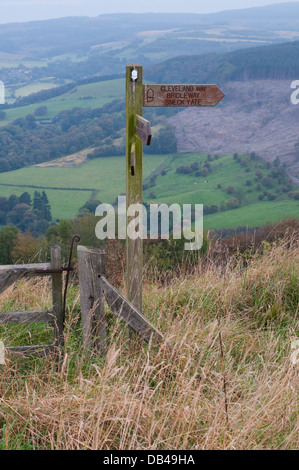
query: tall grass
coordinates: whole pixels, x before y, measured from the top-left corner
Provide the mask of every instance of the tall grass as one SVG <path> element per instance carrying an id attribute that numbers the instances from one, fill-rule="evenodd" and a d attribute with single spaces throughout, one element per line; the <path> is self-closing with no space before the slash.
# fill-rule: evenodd
<path id="1" fill-rule="evenodd" d="M 294 242 L 266 246 L 265 253 L 253 256 L 247 262 L 247 268 L 236 260 L 224 268 L 212 263 L 199 267 L 195 274 L 183 276 L 162 285 L 151 276 L 145 274 L 144 291 L 144 313 L 165 335 L 165 342 L 157 349 L 138 344 L 129 344 L 122 323 L 109 315 L 109 348 L 106 358 L 94 356 L 86 358 L 81 347 L 80 314 L 77 289 L 72 287 L 68 304 L 68 323 L 66 329 L 66 347 L 61 359 L 59 372 L 50 358 L 17 360 L 11 356 L 1 368 L 0 391 L 0 449 L 128 449 L 132 450 L 263 449 L 295 449 L 299 438 L 298 415 L 298 366 L 291 362 L 291 342 L 298 336 L 299 254 L 298 245 Z M 11 302 L 20 307 L 44 307 L 50 303 L 49 291 L 43 279 L 40 285 L 29 282 L 21 282 L 2 296 L 0 307 L 11 309 Z M 4 342 L 19 343 L 27 338 L 32 327 L 27 327 L 14 336 L 17 326 L 1 328 L 0 337 Z M 227 398 L 223 391 L 223 364 L 225 373 Z M 44 340 L 49 332 L 36 325 Z M 219 332 L 222 338 L 223 358 L 222 362 Z"/>

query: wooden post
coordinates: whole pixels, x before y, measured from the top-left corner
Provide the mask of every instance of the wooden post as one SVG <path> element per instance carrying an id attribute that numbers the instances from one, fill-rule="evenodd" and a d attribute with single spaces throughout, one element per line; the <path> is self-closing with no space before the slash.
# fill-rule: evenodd
<path id="1" fill-rule="evenodd" d="M 126 169 L 127 195 L 126 200 L 127 208 L 133 204 L 142 204 L 142 143 L 140 139 L 136 137 L 135 127 L 136 119 L 136 114 L 142 117 L 143 103 L 143 70 L 142 66 L 133 64 L 126 67 Z M 132 240 L 127 236 L 127 299 L 142 313 L 142 302 L 143 248 L 142 239 Z M 127 217 L 127 226 L 132 218 Z"/>
<path id="2" fill-rule="evenodd" d="M 64 345 L 64 339 L 63 332 L 64 328 L 63 307 L 62 285 L 63 286 L 62 272 L 60 273 L 52 273 L 52 297 L 53 303 L 54 325 L 54 347 L 60 347 Z M 59 245 L 53 245 L 51 248 L 51 269 L 55 270 L 59 270 L 62 268 L 61 253 L 61 249 Z"/>
<path id="3" fill-rule="evenodd" d="M 102 250 L 81 246 L 77 246 L 79 278 L 81 314 L 82 323 L 83 343 L 84 348 L 90 351 L 94 345 L 101 355 L 106 353 L 106 328 L 103 289 L 100 277 L 105 271 L 105 254 Z"/>

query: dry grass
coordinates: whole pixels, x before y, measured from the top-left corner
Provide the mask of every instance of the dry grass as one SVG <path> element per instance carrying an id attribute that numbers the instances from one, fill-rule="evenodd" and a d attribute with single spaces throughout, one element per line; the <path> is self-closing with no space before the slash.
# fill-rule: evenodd
<path id="1" fill-rule="evenodd" d="M 159 349 L 151 349 L 145 346 L 129 345 L 122 324 L 110 320 L 110 347 L 106 358 L 93 357 L 85 359 L 81 347 L 78 300 L 75 287 L 70 293 L 66 351 L 61 360 L 61 369 L 58 373 L 50 359 L 15 360 L 11 357 L 1 369 L 0 392 L 0 449 L 128 449 L 132 450 L 229 449 L 295 449 L 298 445 L 298 366 L 291 363 L 291 342 L 298 333 L 299 252 L 296 243 L 287 246 L 283 243 L 267 249 L 265 255 L 253 256 L 245 270 L 233 263 L 234 267 L 223 270 L 212 264 L 204 270 L 199 267 L 197 275 L 183 277 L 163 286 L 146 278 L 144 292 L 145 314 L 165 333 L 166 339 Z M 10 306 L 10 295 L 19 306 L 45 306 L 50 301 L 44 284 L 37 286 L 30 282 L 21 284 L 1 297 L 2 307 Z M 222 365 L 219 340 L 219 317 L 223 342 L 228 406 L 228 417 L 225 412 Z M 11 331 L 2 329 L 0 335 L 5 343 L 7 335 L 12 341 Z M 171 351 L 165 346 L 170 343 Z"/>

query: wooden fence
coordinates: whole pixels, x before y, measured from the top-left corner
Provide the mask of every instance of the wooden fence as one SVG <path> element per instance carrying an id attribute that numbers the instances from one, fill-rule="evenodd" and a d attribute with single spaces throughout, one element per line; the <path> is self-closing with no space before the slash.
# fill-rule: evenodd
<path id="1" fill-rule="evenodd" d="M 83 346 L 89 349 L 93 348 L 97 349 L 100 354 L 105 354 L 106 350 L 106 326 L 104 300 L 106 299 L 108 305 L 114 314 L 121 319 L 141 337 L 141 338 L 148 343 L 156 344 L 162 340 L 163 336 L 148 319 L 113 286 L 108 281 L 105 277 L 105 253 L 99 249 L 77 246 L 80 293 L 81 311 L 83 338 Z"/>
<path id="2" fill-rule="evenodd" d="M 116 316 L 121 319 L 145 341 L 149 343 L 156 344 L 162 340 L 163 336 L 145 316 L 114 287 L 105 279 L 105 253 L 99 249 L 77 246 L 82 327 L 83 345 L 85 351 L 96 350 L 99 354 L 104 355 L 107 348 L 105 306 L 105 298 L 109 307 Z M 54 322 L 54 343 L 50 345 L 42 345 L 11 347 L 5 349 L 20 356 L 44 356 L 56 351 L 64 345 L 64 318 L 63 297 L 62 293 L 63 287 L 61 256 L 61 248 L 56 245 L 51 248 L 51 263 L 0 266 L 0 294 L 20 278 L 38 276 L 52 276 L 52 292 L 53 306 L 51 310 L 0 313 L 0 324 L 44 322 Z"/>
<path id="3" fill-rule="evenodd" d="M 52 322 L 54 327 L 54 343 L 50 345 L 40 345 L 9 347 L 5 350 L 21 356 L 44 356 L 57 351 L 63 344 L 63 330 L 64 326 L 63 299 L 62 288 L 63 284 L 62 273 L 61 250 L 60 246 L 54 245 L 51 249 L 51 263 L 45 263 L 21 265 L 8 265 L 0 266 L 0 295 L 14 283 L 19 279 L 25 277 L 48 276 L 52 276 L 52 309 L 45 311 L 34 311 L 12 312 L 0 313 L 0 324 L 19 324 L 41 322 Z"/>

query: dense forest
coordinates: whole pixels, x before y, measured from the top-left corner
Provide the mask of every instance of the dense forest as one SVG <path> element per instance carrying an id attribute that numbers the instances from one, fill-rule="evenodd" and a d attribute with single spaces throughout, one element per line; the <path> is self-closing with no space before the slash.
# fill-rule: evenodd
<path id="1" fill-rule="evenodd" d="M 106 157 L 125 154 L 124 138 L 125 134 L 125 102 L 120 100 L 116 100 L 100 108 L 76 108 L 60 112 L 55 118 L 43 124 L 37 115 L 46 112 L 46 106 L 37 107 L 35 115 L 28 115 L 24 118 L 19 118 L 0 130 L 0 172 L 5 172 L 48 161 L 67 155 L 72 154 L 89 147 L 97 148 L 89 153 L 88 158 Z M 147 152 L 153 154 L 177 152 L 175 132 L 171 126 L 159 130 Z M 122 143 L 115 145 L 113 140 L 121 138 Z M 156 115 L 152 113 L 153 123 Z"/>
<path id="2" fill-rule="evenodd" d="M 51 209 L 47 195 L 45 191 L 40 192 L 35 190 L 33 200 L 28 192 L 23 193 L 19 197 L 13 194 L 8 198 L 4 197 L 0 197 L 0 225 L 14 226 L 14 227 L 23 232 L 30 232 L 36 237 L 42 234 L 48 228 L 51 221 L 52 220 Z"/>
<path id="3" fill-rule="evenodd" d="M 0 172 L 9 171 L 47 161 L 82 150 L 90 146 L 104 144 L 105 139 L 117 137 L 117 132 L 125 126 L 125 119 L 122 102 L 116 102 L 98 109 L 82 108 L 77 108 L 70 111 L 62 111 L 49 124 L 39 124 L 33 114 L 16 120 L 11 124 L 3 128 L 0 133 Z"/>
<path id="4" fill-rule="evenodd" d="M 152 80 L 158 83 L 181 83 L 185 82 L 190 83 L 222 83 L 228 81 L 238 81 L 260 79 L 293 79 L 299 76 L 299 40 L 293 42 L 268 46 L 261 46 L 247 49 L 243 49 L 224 54 L 212 54 L 196 56 L 183 56 L 172 59 L 151 67 L 146 70 L 146 76 L 148 80 Z"/>

